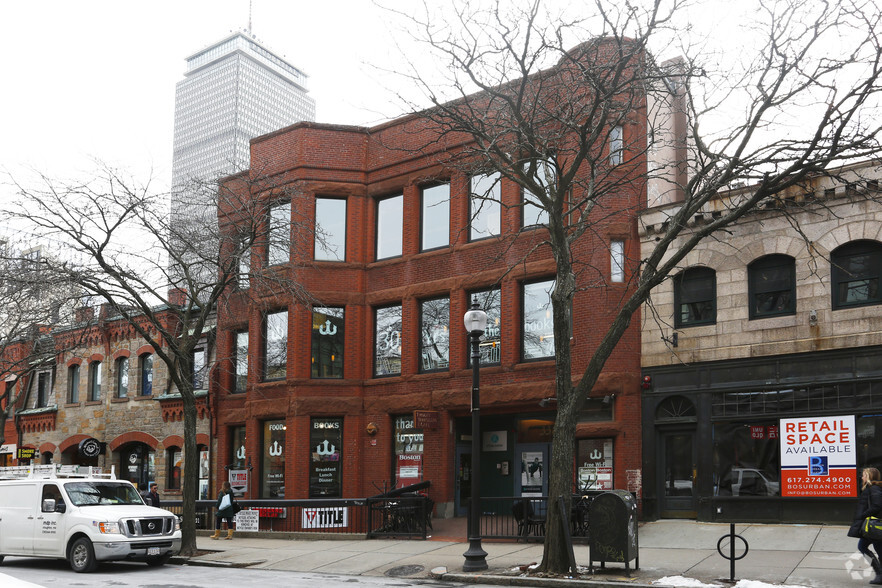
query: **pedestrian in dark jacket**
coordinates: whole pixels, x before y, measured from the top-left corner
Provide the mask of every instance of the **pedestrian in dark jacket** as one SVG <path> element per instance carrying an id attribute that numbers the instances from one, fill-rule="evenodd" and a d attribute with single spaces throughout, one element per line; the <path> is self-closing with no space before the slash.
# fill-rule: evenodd
<path id="1" fill-rule="evenodd" d="M 228 532 L 225 539 L 232 539 L 234 531 L 233 518 L 235 515 L 235 502 L 230 483 L 227 480 L 223 485 L 222 489 L 218 496 L 216 504 L 217 511 L 216 514 L 216 524 L 215 533 L 209 538 L 214 539 L 219 539 L 223 519 L 227 520 L 227 526 Z"/>
<path id="2" fill-rule="evenodd" d="M 862 488 L 855 514 L 854 520 L 848 532 L 848 536 L 860 538 L 858 544 L 858 550 L 869 559 L 875 574 L 875 578 L 869 582 L 874 585 L 882 585 L 882 564 L 880 564 L 879 556 L 882 552 L 882 542 L 872 541 L 861 536 L 861 528 L 866 518 L 872 516 L 882 518 L 882 475 L 877 468 L 864 468 L 862 475 Z M 871 544 L 873 549 L 869 549 Z"/>
<path id="3" fill-rule="evenodd" d="M 150 500 L 149 504 L 155 507 L 160 507 L 161 503 L 160 498 L 158 492 L 158 485 L 154 482 L 150 484 L 150 490 L 148 496 Z"/>

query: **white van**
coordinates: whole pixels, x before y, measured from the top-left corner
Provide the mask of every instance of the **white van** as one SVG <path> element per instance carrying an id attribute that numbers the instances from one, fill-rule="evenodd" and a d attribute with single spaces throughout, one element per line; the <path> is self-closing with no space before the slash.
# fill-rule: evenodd
<path id="1" fill-rule="evenodd" d="M 98 561 L 125 560 L 143 561 L 152 566 L 164 565 L 181 547 L 181 531 L 178 517 L 166 510 L 145 505 L 136 488 L 129 481 L 116 479 L 114 472 L 104 473 L 99 468 L 51 465 L 0 467 L 0 562 L 7 556 L 44 557 L 67 559 L 75 572 L 88 572 L 94 569 Z"/>

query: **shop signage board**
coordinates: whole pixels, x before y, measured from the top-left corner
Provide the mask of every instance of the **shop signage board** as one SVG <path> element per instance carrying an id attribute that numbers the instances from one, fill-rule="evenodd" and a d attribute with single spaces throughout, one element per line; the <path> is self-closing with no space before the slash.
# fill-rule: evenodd
<path id="1" fill-rule="evenodd" d="M 327 507 L 325 508 L 303 508 L 301 526 L 305 529 L 330 528 L 348 527 L 348 507 Z"/>
<path id="2" fill-rule="evenodd" d="M 487 452 L 502 451 L 507 451 L 507 431 L 502 431 L 487 431 L 483 433 L 483 451 Z"/>
<path id="3" fill-rule="evenodd" d="M 781 463 L 781 495 L 792 497 L 857 497 L 856 438 L 855 420 L 853 415 L 837 416 L 781 419 L 779 428 Z"/>
<path id="4" fill-rule="evenodd" d="M 235 515 L 236 523 L 236 531 L 246 531 L 257 532 L 259 529 L 259 510 L 245 509 Z"/>
<path id="5" fill-rule="evenodd" d="M 229 472 L 229 480 L 233 491 L 237 494 L 244 493 L 248 486 L 248 477 L 249 471 L 246 469 L 231 469 Z"/>
<path id="6" fill-rule="evenodd" d="M 417 410 L 413 412 L 414 422 L 414 427 L 418 428 L 436 430 L 440 423 L 440 413 L 437 411 Z"/>

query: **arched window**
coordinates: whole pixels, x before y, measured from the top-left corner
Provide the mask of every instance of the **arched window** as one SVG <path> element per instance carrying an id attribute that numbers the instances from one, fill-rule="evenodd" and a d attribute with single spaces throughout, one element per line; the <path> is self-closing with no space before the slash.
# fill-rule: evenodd
<path id="1" fill-rule="evenodd" d="M 152 395 L 153 373 L 153 360 L 152 355 L 148 354 L 140 356 L 140 372 L 141 396 L 147 396 Z"/>
<path id="2" fill-rule="evenodd" d="M 101 385 L 102 379 L 101 370 L 102 364 L 100 361 L 96 361 L 89 364 L 89 376 L 88 399 L 90 401 L 96 401 L 100 400 L 101 394 Z"/>
<path id="3" fill-rule="evenodd" d="M 794 314 L 796 310 L 795 269 L 795 260 L 788 255 L 772 254 L 757 259 L 748 266 L 749 312 L 750 320 L 772 316 Z"/>
<path id="4" fill-rule="evenodd" d="M 831 253 L 832 309 L 871 305 L 882 304 L 882 293 L 879 288 L 880 274 L 882 274 L 882 244 L 875 241 L 861 240 L 842 245 Z"/>
<path id="5" fill-rule="evenodd" d="M 686 397 L 677 395 L 666 398 L 660 402 L 656 410 L 656 421 L 689 420 L 694 421 L 697 416 L 696 408 L 693 402 Z"/>
<path id="6" fill-rule="evenodd" d="M 129 357 L 121 357 L 116 360 L 116 396 L 119 398 L 127 398 L 129 390 Z"/>
<path id="7" fill-rule="evenodd" d="M 166 483 L 165 488 L 168 490 L 180 490 L 182 478 L 182 452 L 180 448 L 176 447 L 169 447 L 166 451 Z"/>
<path id="8" fill-rule="evenodd" d="M 716 305 L 715 301 L 716 293 L 715 271 L 709 268 L 702 267 L 688 268 L 674 277 L 675 326 L 678 328 L 701 325 L 712 324 L 716 323 Z"/>
<path id="9" fill-rule="evenodd" d="M 68 403 L 79 403 L 79 378 L 80 366 L 77 364 L 73 364 L 68 369 Z"/>

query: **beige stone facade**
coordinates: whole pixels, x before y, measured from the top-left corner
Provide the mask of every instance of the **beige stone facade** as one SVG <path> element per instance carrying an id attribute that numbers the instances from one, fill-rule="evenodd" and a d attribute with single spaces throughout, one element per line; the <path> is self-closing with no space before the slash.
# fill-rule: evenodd
<path id="1" fill-rule="evenodd" d="M 876 345 L 882 345 L 882 313 L 877 305 L 833 310 L 831 303 L 831 272 L 830 253 L 839 246 L 858 240 L 882 241 L 882 204 L 876 181 L 867 177 L 879 175 L 873 167 L 845 171 L 839 179 L 820 178 L 809 191 L 794 191 L 784 203 L 760 209 L 714 238 L 705 239 L 685 258 L 682 268 L 701 266 L 716 272 L 716 323 L 674 329 L 674 285 L 670 279 L 653 291 L 651 304 L 643 305 L 642 363 L 644 367 L 764 356 Z M 796 314 L 750 320 L 748 304 L 748 264 L 764 256 L 778 253 L 794 257 L 796 267 Z M 651 251 L 656 233 L 672 214 L 677 204 L 651 209 L 642 216 L 641 235 L 644 257 Z M 677 240 L 672 249 L 689 236 L 687 232 Z M 725 206 L 726 195 L 715 206 Z M 712 207 L 704 218 L 712 218 Z M 678 345 L 671 344 L 675 332 Z"/>

